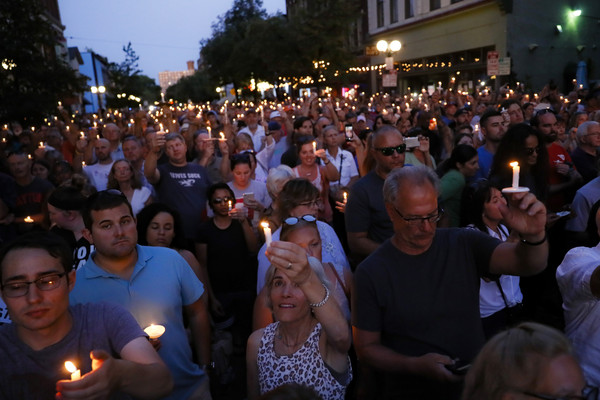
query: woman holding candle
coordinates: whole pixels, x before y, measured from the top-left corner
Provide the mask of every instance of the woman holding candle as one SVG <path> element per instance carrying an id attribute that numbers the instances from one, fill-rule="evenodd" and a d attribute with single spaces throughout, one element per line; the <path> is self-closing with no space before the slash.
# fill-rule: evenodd
<path id="1" fill-rule="evenodd" d="M 448 226 L 453 227 L 458 227 L 460 223 L 460 210 L 463 190 L 468 179 L 474 176 L 479 168 L 477 150 L 471 146 L 467 145 L 458 145 L 453 150 L 450 158 L 440 167 L 441 175 L 441 182 L 440 195 L 441 204 L 448 216 Z"/>
<path id="2" fill-rule="evenodd" d="M 300 178 L 304 178 L 311 182 L 319 191 L 322 207 L 319 211 L 319 218 L 327 222 L 332 222 L 333 213 L 329 201 L 329 182 L 335 181 L 339 179 L 339 172 L 335 166 L 328 159 L 325 149 L 319 149 L 315 151 L 314 141 L 307 138 L 300 138 L 297 143 L 298 155 L 301 163 L 293 169 L 296 176 Z M 320 158 L 325 165 L 323 166 L 316 163 L 317 158 Z"/>
<path id="3" fill-rule="evenodd" d="M 123 159 L 114 162 L 108 176 L 108 180 L 107 189 L 115 189 L 120 191 L 126 196 L 132 207 L 135 216 L 146 206 L 152 203 L 153 200 L 151 194 L 150 189 L 142 185 L 140 173 L 134 168 L 128 160 Z"/>
<path id="4" fill-rule="evenodd" d="M 331 299 L 333 295 L 323 274 L 320 263 L 308 255 L 319 250 L 311 245 L 308 250 L 292 242 L 276 241 L 268 248 L 268 254 L 271 264 L 267 274 L 267 294 L 274 317 L 278 321 L 253 333 L 248 341 L 247 353 L 248 399 L 254 399 L 286 382 L 296 382 L 313 388 L 323 399 L 344 399 L 345 390 L 352 378 L 352 374 L 348 352 L 351 343 L 350 330 L 337 302 Z M 289 230 L 291 237 L 295 235 L 303 236 L 315 231 L 315 227 L 308 229 L 302 222 L 302 227 L 292 228 L 301 221 L 297 219 L 298 223 L 284 226 L 284 230 Z M 283 231 L 284 236 L 289 234 Z"/>
<path id="5" fill-rule="evenodd" d="M 547 198 L 548 190 L 547 176 L 548 172 L 548 153 L 544 141 L 538 132 L 528 125 L 524 124 L 517 124 L 510 128 L 501 140 L 493 160 L 490 172 L 490 179 L 495 187 L 503 188 L 512 186 L 513 182 L 514 169 L 510 164 L 518 161 L 519 171 L 519 187 L 526 187 L 542 201 Z"/>
<path id="6" fill-rule="evenodd" d="M 237 207 L 235 212 L 244 212 L 248 218 L 252 221 L 254 227 L 257 227 L 259 219 L 266 209 L 271 203 L 271 199 L 268 194 L 265 184 L 251 179 L 252 169 L 251 156 L 244 153 L 234 155 L 231 159 L 231 168 L 234 179 L 226 184 L 231 188 L 235 195 L 235 204 L 239 204 L 241 208 Z"/>
<path id="7" fill-rule="evenodd" d="M 251 223 L 244 215 L 229 207 L 229 201 L 235 201 L 234 193 L 228 185 L 223 183 L 218 183 L 208 188 L 207 197 L 214 216 L 209 220 L 200 225 L 196 246 L 196 250 L 201 264 L 206 266 L 212 287 L 213 296 L 219 307 L 219 312 L 213 312 L 213 318 L 217 322 L 228 322 L 232 327 L 234 343 L 243 347 L 252 330 L 251 325 L 252 306 L 255 298 L 254 287 L 256 280 L 256 252 L 259 246 L 258 239 L 253 230 Z"/>

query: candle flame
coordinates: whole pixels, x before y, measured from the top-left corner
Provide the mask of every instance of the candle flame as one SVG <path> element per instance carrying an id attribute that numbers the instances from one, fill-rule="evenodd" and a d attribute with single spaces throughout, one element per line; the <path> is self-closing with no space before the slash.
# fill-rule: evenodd
<path id="1" fill-rule="evenodd" d="M 515 161 L 516 162 L 512 162 L 509 164 L 511 167 L 515 167 L 519 166 L 519 163 Z"/>
<path id="2" fill-rule="evenodd" d="M 64 365 L 68 372 L 73 373 L 77 370 L 77 368 L 74 364 L 74 363 L 70 361 L 66 361 Z"/>
<path id="3" fill-rule="evenodd" d="M 261 225 L 263 228 L 269 228 L 269 226 L 268 222 L 264 221 L 266 222 L 262 222 Z"/>
<path id="4" fill-rule="evenodd" d="M 225 140 L 226 139 L 224 133 L 222 132 L 220 132 L 221 139 Z"/>

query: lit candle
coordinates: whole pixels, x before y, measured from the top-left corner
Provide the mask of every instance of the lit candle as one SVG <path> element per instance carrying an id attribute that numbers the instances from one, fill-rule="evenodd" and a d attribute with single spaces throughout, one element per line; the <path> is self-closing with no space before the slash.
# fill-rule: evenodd
<path id="1" fill-rule="evenodd" d="M 85 161 L 82 161 L 82 167 L 85 167 L 86 165 Z"/>
<path id="2" fill-rule="evenodd" d="M 228 208 L 230 212 L 232 209 L 232 200 L 229 200 L 228 203 Z"/>
<path id="3" fill-rule="evenodd" d="M 44 149 L 45 147 L 43 143 L 44 142 L 39 142 L 39 148 Z"/>
<path id="4" fill-rule="evenodd" d="M 520 167 L 518 163 L 519 162 L 511 162 L 509 165 L 513 168 L 513 172 L 512 187 L 514 188 L 518 188 L 519 186 L 519 181 Z"/>
<path id="5" fill-rule="evenodd" d="M 2 139 L 2 143 L 6 143 L 6 138 L 3 137 Z"/>
<path id="6" fill-rule="evenodd" d="M 209 126 L 207 126 L 207 130 L 209 135 L 209 138 L 213 139 L 212 138 L 211 127 Z"/>
<path id="7" fill-rule="evenodd" d="M 267 249 L 270 245 L 272 240 L 271 230 L 269 226 L 268 222 L 262 222 L 261 225 L 263 227 L 264 231 L 265 238 L 265 242 Z"/>
<path id="8" fill-rule="evenodd" d="M 317 146 L 317 145 L 316 141 L 313 141 L 312 144 L 313 148 L 313 152 L 316 152 Z"/>
<path id="9" fill-rule="evenodd" d="M 165 330 L 166 330 L 164 326 L 151 324 L 151 325 L 145 328 L 144 331 L 149 337 L 153 340 L 157 339 L 164 334 Z"/>
<path id="10" fill-rule="evenodd" d="M 347 202 L 348 193 L 344 191 L 343 194 L 343 196 L 344 204 L 348 203 Z"/>
<path id="11" fill-rule="evenodd" d="M 161 123 L 159 123 L 160 128 L 160 132 L 163 132 L 164 131 L 163 124 Z"/>
<path id="12" fill-rule="evenodd" d="M 24 222 L 29 223 L 33 223 L 34 221 L 30 216 L 26 216 L 26 218 L 24 218 Z"/>
<path id="13" fill-rule="evenodd" d="M 221 136 L 220 140 L 225 141 L 226 141 L 226 140 L 225 136 L 223 132 L 220 132 L 220 136 Z"/>
<path id="14" fill-rule="evenodd" d="M 79 368 L 78 370 L 74 363 L 70 361 L 66 361 L 64 365 L 67 370 L 67 371 L 71 373 L 71 379 L 72 381 L 81 379 L 81 374 Z"/>
<path id="15" fill-rule="evenodd" d="M 80 139 L 85 139 L 85 135 L 83 131 L 81 131 L 80 134 Z"/>

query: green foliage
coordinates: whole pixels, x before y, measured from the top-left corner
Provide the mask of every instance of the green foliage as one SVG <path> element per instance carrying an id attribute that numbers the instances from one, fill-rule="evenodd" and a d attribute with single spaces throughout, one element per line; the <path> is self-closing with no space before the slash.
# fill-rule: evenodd
<path id="1" fill-rule="evenodd" d="M 49 21 L 49 17 L 43 15 L 43 7 L 38 0 L 12 0 L 0 2 L 0 62 L 14 66 L 8 69 L 0 66 L 0 120 L 16 120 L 28 124 L 38 124 L 46 116 L 55 113 L 58 101 L 84 90 L 86 79 L 79 76 L 56 52 L 60 32 L 55 29 Z"/>
<path id="2" fill-rule="evenodd" d="M 266 17 L 264 10 L 260 9 L 262 2 L 257 0 L 251 1 L 236 0 L 232 8 L 213 27 L 213 37 L 200 43 L 202 65 L 215 82 L 221 84 L 232 83 L 238 88 L 248 85 L 251 79 L 264 80 L 275 83 L 279 76 L 294 77 L 312 76 L 316 84 L 321 73 L 327 80 L 328 84 L 332 84 L 333 80 L 340 82 L 342 78 L 334 76 L 336 70 L 343 71 L 352 63 L 353 55 L 348 45 L 351 27 L 358 17 L 358 0 L 348 0 L 308 1 L 309 6 L 305 9 L 300 9 L 290 17 L 279 15 Z M 315 69 L 313 62 L 321 60 L 329 64 L 326 69 Z"/>
<path id="3" fill-rule="evenodd" d="M 138 102 L 126 99 L 130 95 L 140 98 L 144 101 L 151 103 L 159 99 L 160 95 L 160 86 L 156 85 L 155 81 L 150 77 L 140 74 L 140 70 L 138 64 L 139 57 L 132 48 L 131 41 L 127 46 L 123 46 L 123 50 L 125 54 L 125 60 L 119 64 L 113 62 L 109 65 L 108 69 L 111 85 L 108 91 L 107 102 L 109 107 L 116 108 L 137 106 Z M 127 95 L 124 99 L 116 96 L 123 93 Z"/>
<path id="4" fill-rule="evenodd" d="M 194 75 L 182 78 L 174 85 L 168 88 L 165 97 L 167 99 L 174 99 L 175 101 L 184 103 L 191 99 L 194 102 L 203 102 L 218 99 L 218 96 L 215 90 L 216 86 L 205 72 L 197 71 Z"/>

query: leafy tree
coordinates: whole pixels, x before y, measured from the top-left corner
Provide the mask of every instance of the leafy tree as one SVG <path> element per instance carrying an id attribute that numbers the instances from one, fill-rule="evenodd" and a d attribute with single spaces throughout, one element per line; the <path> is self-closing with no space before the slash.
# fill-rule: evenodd
<path id="1" fill-rule="evenodd" d="M 127 45 L 122 48 L 125 53 L 125 60 L 119 64 L 113 62 L 109 66 L 108 71 L 111 83 L 107 98 L 109 107 L 119 108 L 129 106 L 137 106 L 138 102 L 127 99 L 130 95 L 152 102 L 159 99 L 160 93 L 160 88 L 152 78 L 141 74 L 138 63 L 139 57 L 132 48 L 131 41 Z M 121 98 L 119 95 L 125 93 L 127 97 Z"/>
<path id="2" fill-rule="evenodd" d="M 85 78 L 80 76 L 55 52 L 61 32 L 53 27 L 48 16 L 43 13 L 44 8 L 38 0 L 11 0 L 9 1 L 0 1 L 0 64 L 0 120 L 15 120 L 28 124 L 39 124 L 45 116 L 55 113 L 58 101 L 83 91 L 85 87 Z"/>
<path id="3" fill-rule="evenodd" d="M 165 98 L 169 99 L 173 99 L 177 102 L 186 102 L 191 99 L 194 102 L 201 102 L 210 101 L 218 98 L 215 89 L 216 85 L 211 80 L 207 73 L 203 71 L 196 71 L 196 73 L 190 76 L 181 78 L 175 85 L 170 86 L 167 90 Z"/>

